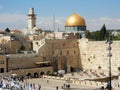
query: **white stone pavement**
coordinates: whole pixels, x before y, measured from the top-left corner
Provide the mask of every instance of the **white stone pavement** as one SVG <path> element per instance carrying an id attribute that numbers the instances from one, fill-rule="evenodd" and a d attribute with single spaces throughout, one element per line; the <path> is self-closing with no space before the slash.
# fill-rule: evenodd
<path id="1" fill-rule="evenodd" d="M 57 85 L 59 88 L 58 90 L 65 90 L 60 87 L 64 86 L 64 84 L 68 85 L 69 84 L 71 89 L 68 90 L 99 90 L 101 89 L 97 89 L 95 88 L 100 88 L 100 82 L 88 81 L 84 80 L 83 81 L 84 77 L 81 77 L 81 81 L 75 80 L 74 82 L 74 80 L 71 82 L 67 82 L 69 81 L 65 79 L 72 78 L 76 78 L 75 77 L 71 77 L 67 75 L 66 78 L 65 77 L 63 78 L 52 76 L 44 76 L 41 78 L 35 78 L 29 79 L 25 79 L 24 82 L 19 82 L 19 84 L 20 84 L 24 87 L 23 90 L 30 90 L 29 87 L 29 86 L 31 83 L 33 87 L 34 84 L 35 87 L 36 88 L 31 90 L 39 90 L 38 88 L 39 88 L 39 85 L 41 85 L 41 89 L 40 90 L 52 90 L 56 90 Z M 113 80 L 112 82 L 112 86 L 114 89 L 112 90 L 120 90 L 120 80 Z M 4 89 L 2 90 L 6 90 L 8 89 Z M 97 82 L 97 87 L 96 85 Z"/>
<path id="2" fill-rule="evenodd" d="M 52 79 L 43 78 L 39 78 L 35 79 L 27 79 L 24 83 L 25 85 L 26 82 L 30 84 L 30 83 L 35 84 L 35 90 L 38 90 L 38 85 L 41 85 L 41 90 L 56 90 L 57 85 L 59 88 L 58 90 L 65 90 L 60 87 L 64 86 L 64 84 L 68 85 L 69 84 L 71 89 L 68 90 L 87 90 L 86 88 L 88 88 L 88 90 L 93 90 L 95 89 L 95 87 L 91 88 L 91 87 L 82 86 L 78 84 L 75 84 L 69 83 L 65 81 L 58 80 Z M 28 90 L 28 86 L 24 89 L 27 90 Z M 47 81 L 48 81 L 48 82 L 47 83 Z M 82 88 L 83 89 L 81 89 L 81 88 Z"/>
<path id="3" fill-rule="evenodd" d="M 68 83 L 68 82 L 64 80 L 60 80 L 45 78 L 35 78 L 37 79 L 33 78 L 35 79 L 28 79 L 24 81 L 25 82 L 21 84 L 25 84 L 26 82 L 30 84 L 30 83 L 35 84 L 35 89 L 33 90 L 38 90 L 40 89 L 38 89 L 38 85 L 41 85 L 41 89 L 40 90 L 51 90 L 56 90 L 57 85 L 59 88 L 58 90 L 65 90 L 60 87 L 64 86 L 64 84 L 68 85 L 69 84 L 71 89 L 67 89 L 70 90 L 101 90 L 96 88 L 100 88 L 98 87 L 84 86 L 79 84 L 73 83 Z M 120 80 L 113 80 L 112 82 L 112 86 L 115 88 L 112 90 L 120 90 Z M 27 86 L 24 90 L 29 90 Z"/>

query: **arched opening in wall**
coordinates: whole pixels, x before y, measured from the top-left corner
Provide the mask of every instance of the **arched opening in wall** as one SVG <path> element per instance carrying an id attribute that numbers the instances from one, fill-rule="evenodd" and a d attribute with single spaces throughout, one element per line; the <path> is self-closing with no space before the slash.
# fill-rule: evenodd
<path id="1" fill-rule="evenodd" d="M 76 72 L 75 71 L 74 67 L 70 67 L 70 71 L 72 72 Z"/>
<path id="2" fill-rule="evenodd" d="M 28 79 L 29 78 L 32 76 L 31 73 L 27 73 L 26 75 Z"/>
<path id="3" fill-rule="evenodd" d="M 63 62 L 63 66 L 62 64 L 63 68 L 63 71 L 64 69 L 66 74 L 68 69 L 67 64 L 67 60 L 66 58 Z"/>
<path id="4" fill-rule="evenodd" d="M 33 50 L 33 44 L 34 43 L 30 42 L 30 46 L 29 50 Z"/>
<path id="5" fill-rule="evenodd" d="M 45 74 L 42 70 L 42 72 L 40 72 L 40 75 L 44 75 Z"/>
<path id="6" fill-rule="evenodd" d="M 20 48 L 20 50 L 25 50 L 25 46 L 23 44 Z"/>
<path id="7" fill-rule="evenodd" d="M 46 75 L 50 75 L 51 73 L 51 71 L 47 71 L 46 74 Z"/>
<path id="8" fill-rule="evenodd" d="M 4 73 L 4 68 L 0 68 L 0 73 Z"/>
<path id="9" fill-rule="evenodd" d="M 36 71 L 34 74 L 34 78 L 38 78 L 38 73 Z"/>

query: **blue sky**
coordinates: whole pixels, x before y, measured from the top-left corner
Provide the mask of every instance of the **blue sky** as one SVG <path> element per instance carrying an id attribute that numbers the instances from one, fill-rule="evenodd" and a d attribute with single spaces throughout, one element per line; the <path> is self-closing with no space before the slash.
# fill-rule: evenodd
<path id="1" fill-rule="evenodd" d="M 55 15 L 56 19 L 56 30 L 58 27 L 62 30 L 64 29 L 65 21 L 67 17 L 74 13 L 77 13 L 84 17 L 87 27 L 88 30 L 99 30 L 103 24 L 106 24 L 106 27 L 109 29 L 120 29 L 120 10 L 119 12 L 120 6 L 120 0 L 0 0 L 0 30 L 2 30 L 8 27 L 11 29 L 18 29 L 20 30 L 27 27 L 27 16 L 29 8 L 33 7 L 35 10 L 36 15 L 37 13 L 37 26 L 44 29 L 52 29 L 53 27 L 53 15 Z"/>

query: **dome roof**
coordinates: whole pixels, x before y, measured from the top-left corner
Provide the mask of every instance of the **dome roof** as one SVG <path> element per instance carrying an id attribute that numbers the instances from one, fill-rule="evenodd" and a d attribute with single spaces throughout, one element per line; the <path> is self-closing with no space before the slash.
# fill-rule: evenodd
<path id="1" fill-rule="evenodd" d="M 78 14 L 74 13 L 76 14 L 73 14 L 67 18 L 65 26 L 69 26 L 67 27 L 72 26 L 86 26 L 84 18 Z"/>

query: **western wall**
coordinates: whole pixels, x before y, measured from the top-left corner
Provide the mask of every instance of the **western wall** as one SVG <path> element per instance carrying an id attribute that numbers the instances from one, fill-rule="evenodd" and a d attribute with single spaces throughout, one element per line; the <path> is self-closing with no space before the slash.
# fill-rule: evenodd
<path id="1" fill-rule="evenodd" d="M 88 39 L 82 39 L 78 40 L 79 44 L 80 52 L 81 61 L 83 69 L 84 70 L 92 71 L 96 71 L 96 72 L 98 71 L 104 73 L 106 75 L 108 75 L 109 69 L 109 57 L 106 55 L 109 53 L 108 48 L 108 44 L 104 43 L 107 41 L 88 41 Z M 113 41 L 113 43 L 111 45 L 112 49 L 111 51 L 112 55 L 111 60 L 111 65 L 112 75 L 119 73 L 118 67 L 120 67 L 120 41 Z"/>

